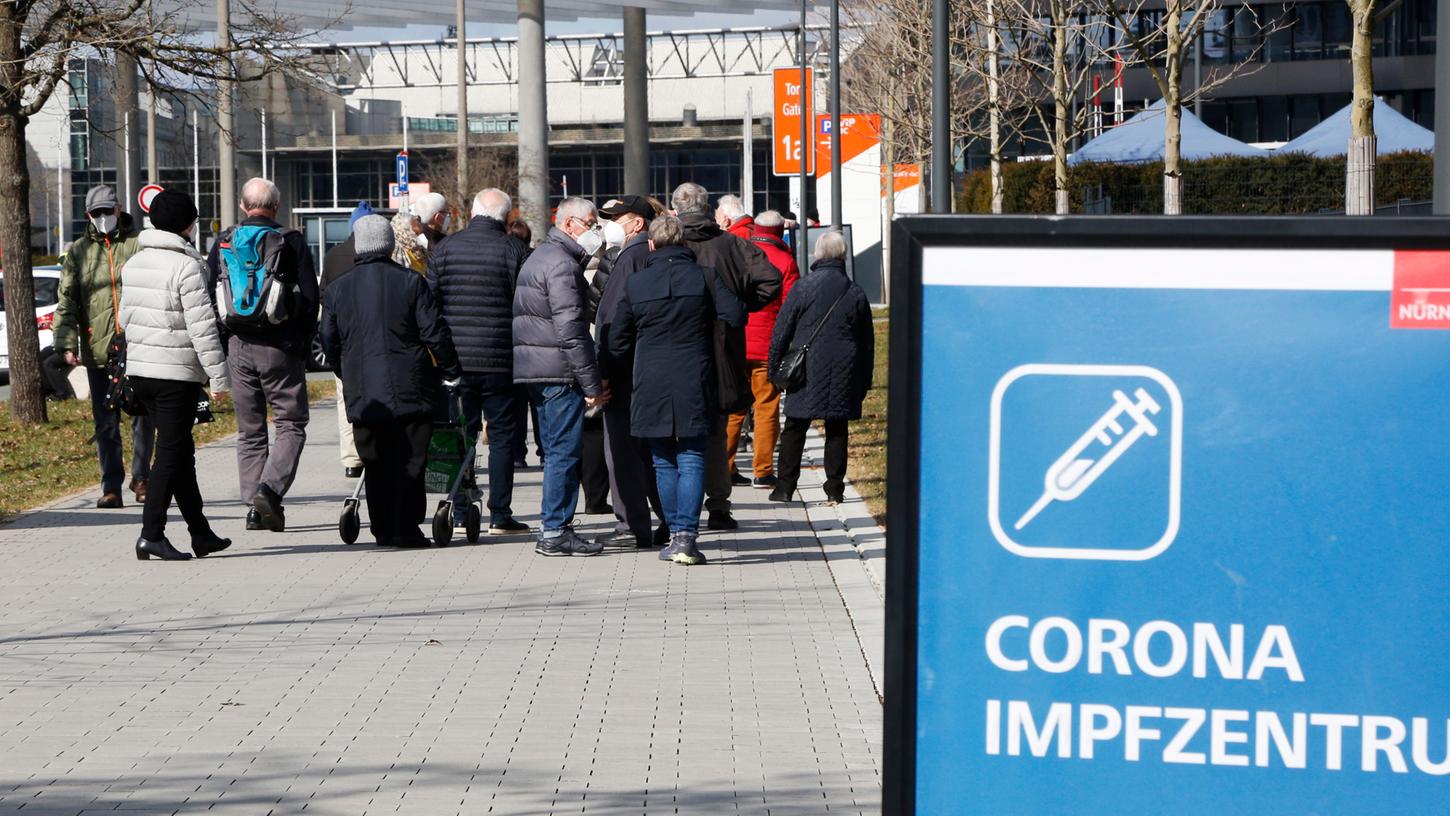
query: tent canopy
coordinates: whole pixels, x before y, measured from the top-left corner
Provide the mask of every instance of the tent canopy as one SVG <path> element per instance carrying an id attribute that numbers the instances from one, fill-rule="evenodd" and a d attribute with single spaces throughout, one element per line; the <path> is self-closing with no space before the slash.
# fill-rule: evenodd
<path id="1" fill-rule="evenodd" d="M 1374 98 L 1374 127 L 1377 140 L 1377 153 L 1381 155 L 1404 151 L 1432 151 L 1434 147 L 1434 132 L 1415 123 L 1401 114 L 1379 97 Z M 1297 152 L 1319 157 L 1346 156 L 1351 132 L 1351 106 L 1344 107 L 1302 135 L 1279 148 L 1278 153 Z"/>
<path id="2" fill-rule="evenodd" d="M 1139 113 L 1087 143 L 1069 158 L 1070 165 L 1085 162 L 1124 163 L 1157 161 L 1163 159 L 1165 143 L 1165 105 L 1161 99 Z M 1202 159 L 1217 156 L 1267 156 L 1267 152 L 1221 134 L 1209 127 L 1186 108 L 1181 110 L 1181 155 L 1184 160 Z"/>

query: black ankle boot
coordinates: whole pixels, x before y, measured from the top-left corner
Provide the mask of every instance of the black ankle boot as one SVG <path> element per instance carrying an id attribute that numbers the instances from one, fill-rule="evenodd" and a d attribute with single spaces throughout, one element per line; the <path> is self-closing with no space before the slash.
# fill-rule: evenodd
<path id="1" fill-rule="evenodd" d="M 230 539 L 217 536 L 214 532 L 210 532 L 201 536 L 193 536 L 191 542 L 193 551 L 198 559 L 227 549 L 232 543 Z"/>
<path id="2" fill-rule="evenodd" d="M 191 554 L 176 550 L 165 537 L 153 542 L 142 537 L 138 537 L 135 547 L 136 557 L 140 560 L 145 560 L 154 557 L 164 560 L 188 560 L 192 558 Z"/>

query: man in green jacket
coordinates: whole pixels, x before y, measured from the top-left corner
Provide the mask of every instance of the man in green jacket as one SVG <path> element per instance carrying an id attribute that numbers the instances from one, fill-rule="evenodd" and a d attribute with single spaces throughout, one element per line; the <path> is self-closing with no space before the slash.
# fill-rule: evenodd
<path id="1" fill-rule="evenodd" d="M 97 450 L 102 478 L 102 495 L 96 505 L 101 508 L 122 508 L 121 494 L 125 475 L 120 430 L 121 412 L 106 409 L 108 345 L 121 330 L 117 315 L 124 263 L 140 250 L 131 216 L 122 210 L 112 187 L 101 185 L 87 191 L 86 213 L 89 224 L 84 235 L 74 241 L 63 260 L 54 332 L 54 346 L 69 366 L 85 365 L 91 396 Z M 131 419 L 133 493 L 139 503 L 144 500 L 155 436 L 151 419 L 138 415 Z"/>

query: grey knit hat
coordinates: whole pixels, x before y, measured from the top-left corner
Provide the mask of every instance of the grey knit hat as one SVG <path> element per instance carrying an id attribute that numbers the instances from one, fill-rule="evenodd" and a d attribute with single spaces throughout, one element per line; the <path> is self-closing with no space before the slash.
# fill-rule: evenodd
<path id="1" fill-rule="evenodd" d="M 371 254 L 391 254 L 395 245 L 395 238 L 392 225 L 387 218 L 380 215 L 369 215 L 357 220 L 353 228 L 355 254 L 359 256 Z"/>

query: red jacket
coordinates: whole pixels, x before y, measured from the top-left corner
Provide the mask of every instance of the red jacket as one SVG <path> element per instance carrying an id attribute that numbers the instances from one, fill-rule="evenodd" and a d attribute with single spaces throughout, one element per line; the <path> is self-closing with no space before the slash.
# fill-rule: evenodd
<path id="1" fill-rule="evenodd" d="M 750 361 L 765 361 L 769 359 L 770 342 L 777 318 L 784 300 L 799 277 L 798 267 L 792 252 L 782 239 L 783 228 L 753 225 L 750 240 L 765 253 L 769 260 L 782 274 L 781 296 L 762 309 L 749 315 L 746 331 L 746 359 Z"/>
<path id="2" fill-rule="evenodd" d="M 747 241 L 751 240 L 754 227 L 753 217 L 749 215 L 742 215 L 731 224 L 727 229 L 728 232 L 742 239 Z"/>

